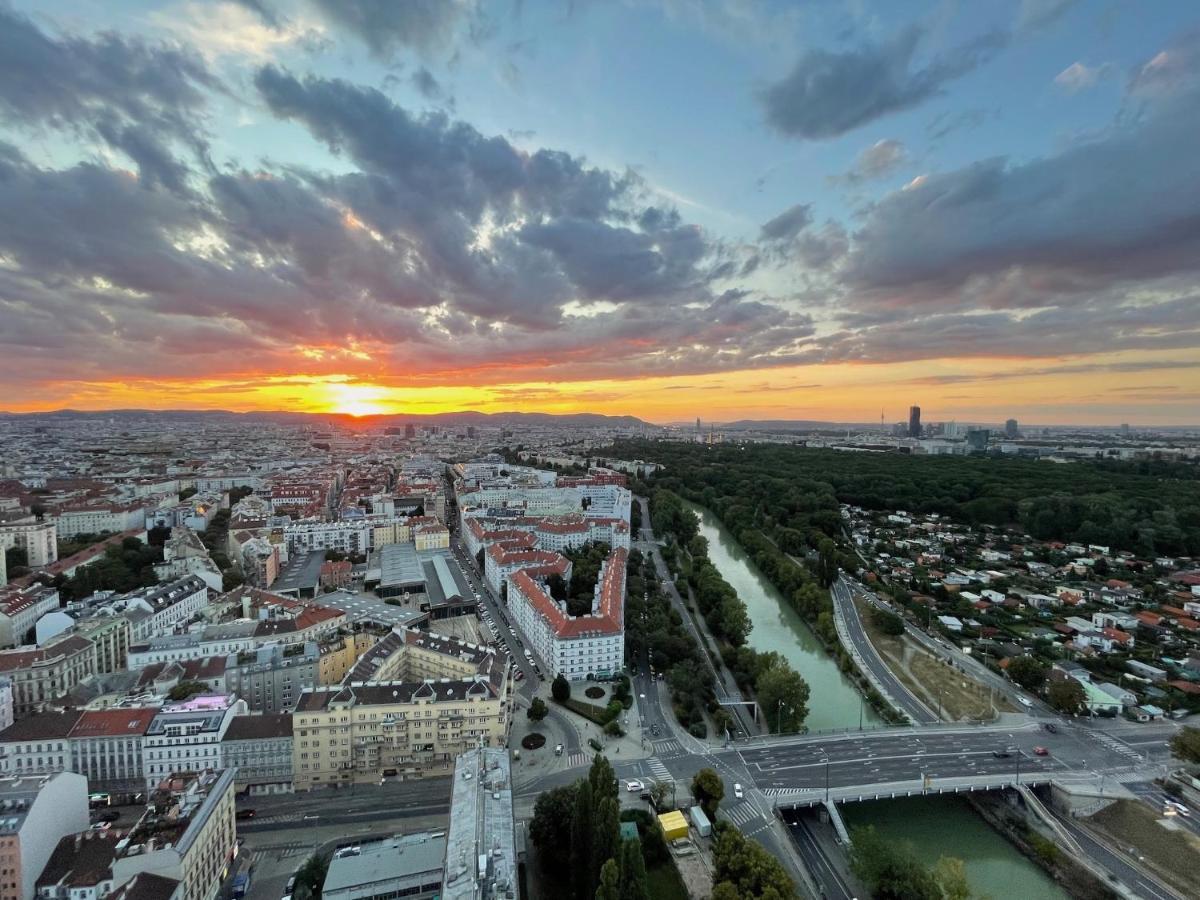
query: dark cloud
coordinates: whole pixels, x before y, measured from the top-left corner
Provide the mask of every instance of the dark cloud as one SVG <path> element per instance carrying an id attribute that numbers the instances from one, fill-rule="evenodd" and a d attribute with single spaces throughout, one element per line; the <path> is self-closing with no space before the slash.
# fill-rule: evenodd
<path id="1" fill-rule="evenodd" d="M 460 0 L 354 0 L 309 0 L 327 20 L 361 40 L 376 58 L 388 59 L 401 50 L 428 51 L 447 47 L 456 28 L 472 14 L 474 4 Z"/>
<path id="2" fill-rule="evenodd" d="M 960 289 L 967 285 L 975 292 L 997 289 L 1003 294 L 1031 292 L 1023 305 L 1035 305 L 1039 296 L 1093 291 L 1102 285 L 1200 268 L 1200 218 L 1195 199 L 1200 193 L 1200 156 L 1192 151 L 1200 140 L 1200 94 L 1173 98 L 1137 123 L 1069 148 L 1058 155 L 1016 164 L 994 157 L 951 172 L 930 174 L 883 198 L 871 208 L 853 243 L 847 273 L 856 287 L 885 290 L 894 298 L 964 299 Z M 992 301 L 1009 306 L 1011 298 Z"/>
<path id="3" fill-rule="evenodd" d="M 796 204 L 765 223 L 760 230 L 760 240 L 768 242 L 785 241 L 792 240 L 812 222 L 811 204 Z"/>
<path id="4" fill-rule="evenodd" d="M 811 140 L 832 138 L 890 114 L 914 107 L 940 92 L 945 85 L 979 66 L 1009 42 L 1010 34 L 992 31 L 929 61 L 923 68 L 913 64 L 924 32 L 915 26 L 905 29 L 889 42 L 845 51 L 810 50 L 801 57 L 788 75 L 765 90 L 761 96 L 769 124 L 784 135 Z"/>
<path id="5" fill-rule="evenodd" d="M 176 158 L 171 144 L 179 142 L 204 161 L 208 145 L 199 126 L 209 92 L 221 86 L 196 54 L 175 45 L 148 42 L 107 32 L 88 38 L 71 35 L 52 36 L 43 32 L 28 18 L 0 4 L 0 120 L 19 128 L 49 127 L 99 139 L 131 158 L 148 186 L 159 184 L 181 191 L 187 165 Z"/>

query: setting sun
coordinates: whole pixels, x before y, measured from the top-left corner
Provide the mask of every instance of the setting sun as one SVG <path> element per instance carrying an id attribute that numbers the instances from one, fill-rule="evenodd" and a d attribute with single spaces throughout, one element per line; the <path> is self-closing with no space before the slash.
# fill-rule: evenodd
<path id="1" fill-rule="evenodd" d="M 369 385 L 335 383 L 326 386 L 330 395 L 328 405 L 330 411 L 358 417 L 391 413 L 396 411 L 394 407 L 386 401 L 386 389 Z"/>

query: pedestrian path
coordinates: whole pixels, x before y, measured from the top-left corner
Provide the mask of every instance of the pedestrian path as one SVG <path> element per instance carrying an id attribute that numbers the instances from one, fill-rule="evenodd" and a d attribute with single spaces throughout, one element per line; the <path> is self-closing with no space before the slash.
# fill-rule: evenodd
<path id="1" fill-rule="evenodd" d="M 666 781 L 673 780 L 669 771 L 665 765 L 656 757 L 650 757 L 646 762 L 654 778 L 659 781 Z"/>
<path id="2" fill-rule="evenodd" d="M 672 739 L 667 740 L 657 740 L 652 742 L 656 754 L 667 755 L 675 755 L 685 753 L 685 749 L 680 741 Z"/>
<path id="3" fill-rule="evenodd" d="M 747 802 L 739 802 L 734 806 L 722 811 L 725 817 L 740 829 L 744 826 L 756 820 L 761 818 L 761 813 L 751 804 Z"/>
<path id="4" fill-rule="evenodd" d="M 1106 733 L 1099 731 L 1092 731 L 1091 734 L 1097 741 L 1109 749 L 1121 754 L 1126 757 L 1132 760 L 1142 760 L 1142 755 L 1124 742 Z"/>
<path id="5" fill-rule="evenodd" d="M 587 752 L 581 751 L 577 751 L 569 754 L 568 759 L 568 767 L 572 768 L 589 765 L 593 759 Z"/>

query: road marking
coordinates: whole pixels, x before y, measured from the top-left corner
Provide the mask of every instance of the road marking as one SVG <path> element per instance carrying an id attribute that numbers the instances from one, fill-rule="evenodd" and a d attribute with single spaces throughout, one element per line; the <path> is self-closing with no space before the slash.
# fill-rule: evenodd
<path id="1" fill-rule="evenodd" d="M 664 764 L 656 757 L 650 757 L 646 762 L 652 774 L 656 780 L 672 780 L 670 772 Z"/>
<path id="2" fill-rule="evenodd" d="M 759 812 L 749 804 L 744 802 L 741 802 L 725 811 L 725 816 L 736 825 L 740 828 L 755 820 L 761 818 Z"/>
<path id="3" fill-rule="evenodd" d="M 592 761 L 587 752 L 580 751 L 569 753 L 568 760 L 568 767 L 573 768 L 588 765 Z"/>

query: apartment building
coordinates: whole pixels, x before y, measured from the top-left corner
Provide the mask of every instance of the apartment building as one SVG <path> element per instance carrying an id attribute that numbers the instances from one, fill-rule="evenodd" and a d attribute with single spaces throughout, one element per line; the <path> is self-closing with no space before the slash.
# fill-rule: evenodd
<path id="1" fill-rule="evenodd" d="M 156 635 L 169 633 L 175 626 L 187 622 L 208 604 L 208 585 L 200 578 L 193 574 L 177 580 L 132 592 L 121 597 L 127 616 L 131 620 L 134 640 L 142 641 Z M 133 615 L 134 610 L 142 610 L 146 615 Z"/>
<path id="2" fill-rule="evenodd" d="M 513 616 L 540 656 L 550 668 L 549 677 L 561 675 L 572 681 L 585 680 L 590 677 L 605 677 L 620 670 L 624 664 L 624 627 L 623 617 L 627 552 L 619 548 L 610 552 L 600 570 L 592 610 L 588 615 L 572 617 L 567 614 L 565 603 L 553 600 L 543 582 L 526 570 L 517 571 L 508 578 L 508 604 Z"/>
<path id="3" fill-rule="evenodd" d="M 144 782 L 150 787 L 175 773 L 221 769 L 222 763 L 221 742 L 234 717 L 248 713 L 245 701 L 222 695 L 200 695 L 183 702 L 163 706 L 154 717 L 144 735 Z"/>
<path id="4" fill-rule="evenodd" d="M 58 590 L 50 587 L 36 585 L 25 588 L 0 586 L 0 647 L 16 647 L 24 644 L 40 618 L 50 612 L 58 609 L 60 601 Z"/>
<path id="5" fill-rule="evenodd" d="M 515 900 L 518 896 L 517 861 L 510 761 L 507 749 L 470 749 L 458 757 L 455 766 L 441 896 L 446 900 Z"/>
<path id="6" fill-rule="evenodd" d="M 37 568 L 47 566 L 58 560 L 57 544 L 58 530 L 54 522 L 32 522 L 0 524 L 0 555 L 6 550 L 16 547 L 24 549 L 27 555 L 27 563 L 30 568 Z"/>
<path id="7" fill-rule="evenodd" d="M 252 794 L 290 793 L 293 789 L 293 718 L 291 712 L 270 714 L 237 716 L 232 721 L 221 742 L 224 769 L 236 769 L 236 791 Z"/>
<path id="8" fill-rule="evenodd" d="M 229 691 L 245 701 L 252 712 L 277 713 L 291 710 L 303 689 L 319 684 L 320 662 L 321 655 L 319 646 L 314 641 L 301 644 L 271 644 L 229 655 L 225 669 L 226 683 Z"/>
<path id="9" fill-rule="evenodd" d="M 342 685 L 313 688 L 302 693 L 293 716 L 293 766 L 297 790 L 376 781 L 385 776 L 445 772 L 458 754 L 473 746 L 505 747 L 509 718 L 508 660 L 491 649 L 413 630 L 397 628 L 359 660 Z"/>
<path id="10" fill-rule="evenodd" d="M 135 793 L 144 789 L 143 738 L 159 711 L 155 708 L 119 708 L 84 711 L 71 730 L 67 737 L 71 758 L 70 770 L 87 777 L 89 790 L 125 794 Z"/>
<path id="11" fill-rule="evenodd" d="M 128 842 L 119 852 L 112 865 L 114 884 L 121 885 L 138 875 L 151 874 L 180 882 L 179 900 L 215 900 L 223 881 L 229 875 L 236 852 L 234 774 L 231 770 L 215 771 L 187 770 L 181 773 L 171 773 L 157 782 L 150 794 L 146 811 L 129 833 Z"/>
<path id="12" fill-rule="evenodd" d="M 43 704 L 63 696 L 96 670 L 96 653 L 91 641 L 76 635 L 61 635 L 39 648 L 28 648 L 0 651 L 0 672 L 12 681 L 14 717 L 19 719 L 41 708 Z"/>
<path id="13" fill-rule="evenodd" d="M 333 550 L 349 555 L 366 554 L 372 549 L 372 525 L 366 520 L 319 522 L 302 522 L 286 526 L 284 533 L 289 556 L 320 550 Z"/>
<path id="14" fill-rule="evenodd" d="M 84 534 L 119 533 L 137 529 L 144 530 L 147 512 L 146 506 L 139 504 L 125 506 L 113 505 L 100 505 L 61 509 L 53 517 L 53 522 L 56 526 L 58 538 L 65 540 Z"/>
<path id="15" fill-rule="evenodd" d="M 508 581 L 510 576 L 519 571 L 529 571 L 540 577 L 548 577 L 552 574 L 557 574 L 567 580 L 571 577 L 572 563 L 556 551 L 532 549 L 509 550 L 499 544 L 489 545 L 484 555 L 484 578 L 491 590 L 499 595 L 504 584 Z"/>
<path id="16" fill-rule="evenodd" d="M 85 778 L 74 773 L 62 772 L 48 777 L 0 778 L 0 900 L 30 900 L 35 896 L 36 882 L 59 842 L 66 835 L 85 830 L 88 826 L 88 786 Z"/>
<path id="17" fill-rule="evenodd" d="M 0 733 L 0 775 L 7 777 L 26 777 L 71 771 L 73 763 L 69 740 L 70 733 L 82 715 L 80 710 L 69 710 L 64 712 L 43 712 L 16 721 Z"/>

